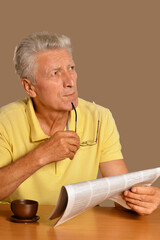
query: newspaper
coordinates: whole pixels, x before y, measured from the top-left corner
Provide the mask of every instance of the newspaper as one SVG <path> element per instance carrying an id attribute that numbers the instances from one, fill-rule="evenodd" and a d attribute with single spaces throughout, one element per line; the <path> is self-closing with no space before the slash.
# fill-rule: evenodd
<path id="1" fill-rule="evenodd" d="M 153 168 L 155 169 L 150 169 L 124 174 L 108 177 L 106 177 L 94 180 L 79 183 L 63 186 L 60 193 L 58 201 L 49 218 L 50 220 L 55 219 L 57 220 L 54 225 L 55 227 L 74 217 L 87 210 L 99 204 L 107 199 L 113 200 L 113 201 L 118 203 L 124 207 L 129 209 L 125 202 L 121 196 L 124 191 L 129 189 L 133 186 L 150 186 L 160 175 L 160 168 Z"/>

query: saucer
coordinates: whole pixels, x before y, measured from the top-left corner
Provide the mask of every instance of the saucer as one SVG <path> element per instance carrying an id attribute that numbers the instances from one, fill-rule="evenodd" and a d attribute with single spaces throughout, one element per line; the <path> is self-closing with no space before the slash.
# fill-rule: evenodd
<path id="1" fill-rule="evenodd" d="M 14 215 L 10 217 L 9 220 L 13 222 L 22 223 L 31 223 L 35 222 L 41 218 L 38 216 L 32 217 L 34 218 L 26 219 L 22 219 L 16 218 Z"/>

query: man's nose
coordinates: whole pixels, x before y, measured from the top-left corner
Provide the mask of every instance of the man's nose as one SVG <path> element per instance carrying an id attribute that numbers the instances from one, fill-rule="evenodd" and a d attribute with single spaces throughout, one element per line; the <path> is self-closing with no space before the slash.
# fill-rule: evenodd
<path id="1" fill-rule="evenodd" d="M 66 72 L 64 72 L 63 75 L 63 84 L 65 88 L 68 87 L 73 87 L 74 85 L 74 80 L 70 73 Z"/>

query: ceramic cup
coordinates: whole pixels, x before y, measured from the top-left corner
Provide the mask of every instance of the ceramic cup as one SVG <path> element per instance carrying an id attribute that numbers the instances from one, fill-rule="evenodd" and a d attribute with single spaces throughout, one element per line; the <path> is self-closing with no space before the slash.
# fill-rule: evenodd
<path id="1" fill-rule="evenodd" d="M 33 200 L 23 199 L 18 199 L 20 200 L 15 200 L 11 202 L 11 209 L 14 214 L 15 217 L 21 219 L 30 219 L 36 216 L 36 215 L 38 208 L 38 202 Z"/>

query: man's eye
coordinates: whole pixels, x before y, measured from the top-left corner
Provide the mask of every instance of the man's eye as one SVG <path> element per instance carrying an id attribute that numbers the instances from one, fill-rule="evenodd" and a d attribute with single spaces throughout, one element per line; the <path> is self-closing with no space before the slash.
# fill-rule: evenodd
<path id="1" fill-rule="evenodd" d="M 70 69 L 70 70 L 74 70 L 75 68 L 75 66 L 71 66 Z"/>
<path id="2" fill-rule="evenodd" d="M 57 75 L 57 71 L 53 72 L 52 73 L 53 76 Z"/>

